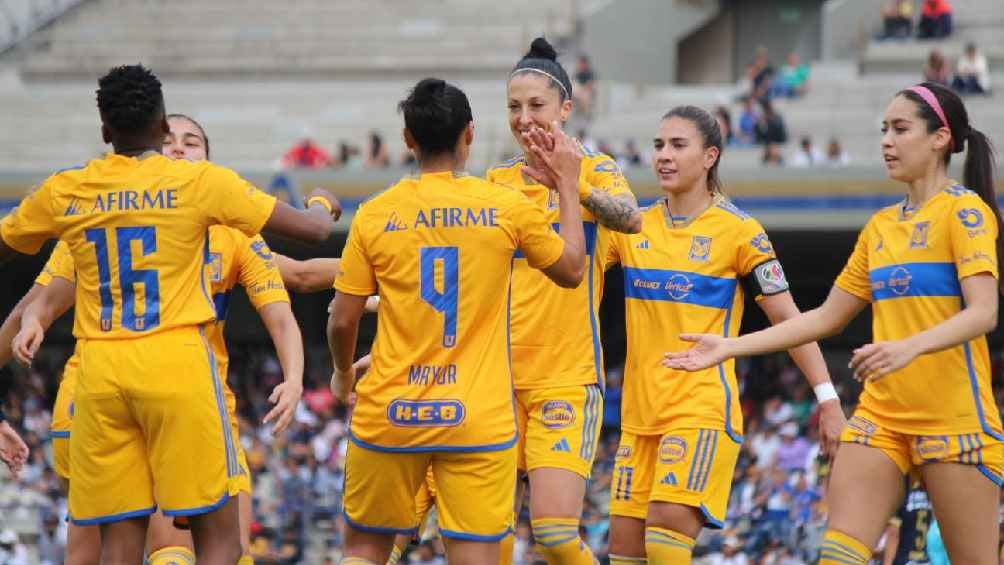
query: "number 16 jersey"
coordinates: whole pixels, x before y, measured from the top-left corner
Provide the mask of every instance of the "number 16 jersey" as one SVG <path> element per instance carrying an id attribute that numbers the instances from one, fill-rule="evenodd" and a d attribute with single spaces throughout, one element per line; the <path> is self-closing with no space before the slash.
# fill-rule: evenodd
<path id="1" fill-rule="evenodd" d="M 558 261 L 565 244 L 551 228 L 542 209 L 517 192 L 475 177 L 444 172 L 405 179 L 361 206 L 353 222 L 341 262 L 341 272 L 334 286 L 340 292 L 364 297 L 379 291 L 381 302 L 370 370 L 357 384 L 358 399 L 351 420 L 351 440 L 364 448 L 388 451 L 483 451 L 509 448 L 516 438 L 508 334 L 510 281 L 514 251 L 521 249 L 532 267 L 544 268 Z"/>

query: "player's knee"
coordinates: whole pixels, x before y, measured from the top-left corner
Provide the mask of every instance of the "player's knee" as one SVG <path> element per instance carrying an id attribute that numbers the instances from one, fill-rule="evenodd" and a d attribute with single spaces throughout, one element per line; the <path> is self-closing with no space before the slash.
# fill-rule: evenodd
<path id="1" fill-rule="evenodd" d="M 871 549 L 865 544 L 851 536 L 829 528 L 826 532 L 820 548 L 820 565 L 866 565 L 871 557 Z"/>
<path id="2" fill-rule="evenodd" d="M 152 553 L 148 558 L 149 565 L 195 565 L 195 556 L 189 548 L 178 546 L 169 546 L 160 549 Z"/>
<path id="3" fill-rule="evenodd" d="M 690 564 L 692 553 L 695 543 L 695 539 L 675 530 L 654 526 L 647 526 L 645 533 L 645 545 L 648 562 L 654 565 L 671 564 Z"/>
<path id="4" fill-rule="evenodd" d="M 531 526 L 534 538 L 539 550 L 549 565 L 592 565 L 595 561 L 592 552 L 579 535 L 579 521 L 574 518 L 542 518 L 531 520 Z"/>

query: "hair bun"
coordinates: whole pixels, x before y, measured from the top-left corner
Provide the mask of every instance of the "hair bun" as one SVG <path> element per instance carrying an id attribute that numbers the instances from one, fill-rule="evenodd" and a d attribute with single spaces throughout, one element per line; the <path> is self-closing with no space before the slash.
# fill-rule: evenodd
<path id="1" fill-rule="evenodd" d="M 553 61 L 557 61 L 557 53 L 553 46 L 543 37 L 537 37 L 531 44 L 530 49 L 525 56 L 525 58 L 545 59 Z"/>
<path id="2" fill-rule="evenodd" d="M 414 88 L 412 92 L 412 99 L 415 104 L 427 104 L 434 101 L 438 96 L 442 94 L 446 87 L 446 83 L 444 80 L 435 78 L 428 78 L 419 82 Z"/>

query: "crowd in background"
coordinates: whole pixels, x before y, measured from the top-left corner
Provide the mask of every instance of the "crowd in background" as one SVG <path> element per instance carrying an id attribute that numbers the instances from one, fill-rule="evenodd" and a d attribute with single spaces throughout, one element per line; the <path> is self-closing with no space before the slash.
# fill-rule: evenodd
<path id="1" fill-rule="evenodd" d="M 786 565 L 814 562 L 826 521 L 825 481 L 829 465 L 819 454 L 816 405 L 811 391 L 785 354 L 738 361 L 746 435 L 735 473 L 725 530 L 704 530 L 695 552 L 695 563 Z M 242 440 L 254 480 L 254 520 L 252 526 L 252 550 L 257 564 L 304 564 L 307 554 L 329 556 L 336 563 L 345 525 L 340 514 L 346 441 L 346 414 L 329 392 L 326 368 L 308 361 L 303 398 L 288 433 L 274 438 L 269 427 L 259 424 L 267 408 L 267 395 L 282 378 L 280 366 L 268 347 L 243 345 L 232 353 L 231 384 L 238 397 Z M 30 370 L 5 371 L 2 382 L 9 386 L 3 401 L 9 418 L 18 425 L 31 449 L 30 462 L 16 481 L 0 470 L 0 562 L 15 565 L 36 562 L 34 557 L 20 562 L 13 555 L 38 555 L 41 563 L 60 565 L 65 536 L 66 503 L 51 465 L 48 425 L 60 367 L 69 350 L 48 347 Z M 586 497 L 582 522 L 583 538 L 602 559 L 607 553 L 610 488 L 620 420 L 622 375 L 616 367 L 609 370 L 603 431 Z M 535 565 L 542 562 L 534 551 L 526 506 L 516 529 L 516 565 Z M 443 562 L 442 544 L 432 529 L 427 539 L 411 547 L 411 563 L 431 565 Z M 858 391 L 855 384 L 837 379 L 847 413 Z M 1001 390 L 1001 357 L 995 358 L 995 389 Z"/>

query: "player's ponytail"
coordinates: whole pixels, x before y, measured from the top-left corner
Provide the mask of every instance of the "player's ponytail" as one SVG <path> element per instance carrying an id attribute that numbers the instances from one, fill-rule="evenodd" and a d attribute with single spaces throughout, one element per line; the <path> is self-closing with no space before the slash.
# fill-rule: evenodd
<path id="1" fill-rule="evenodd" d="M 404 116 L 405 125 L 418 146 L 421 158 L 454 152 L 461 132 L 473 121 L 472 113 L 468 99 L 463 91 L 455 86 L 437 78 L 427 78 L 420 81 L 410 92 L 408 97 L 399 103 L 398 109 Z"/>
<path id="2" fill-rule="evenodd" d="M 992 144 L 985 134 L 971 126 L 967 110 L 961 98 L 951 90 L 937 83 L 927 82 L 899 92 L 898 95 L 906 97 L 917 105 L 919 117 L 925 121 L 928 134 L 947 127 L 952 137 L 943 157 L 946 168 L 950 163 L 952 154 L 967 151 L 963 171 L 963 183 L 965 187 L 977 193 L 993 212 L 998 229 L 997 248 L 997 265 L 1001 265 L 1004 258 L 1004 241 L 1002 241 L 1002 221 L 994 186 L 995 170 L 995 152 Z M 1004 293 L 1004 278 L 999 287 Z"/>
<path id="3" fill-rule="evenodd" d="M 549 79 L 553 88 L 558 90 L 561 103 L 571 98 L 572 84 L 566 71 L 557 60 L 557 53 L 553 46 L 543 37 L 538 37 L 532 42 L 529 50 L 515 66 L 510 74 L 510 78 L 522 73 L 536 73 Z"/>
<path id="4" fill-rule="evenodd" d="M 718 155 L 714 163 L 707 173 L 707 187 L 713 193 L 722 193 L 722 185 L 718 175 L 718 168 L 723 150 L 723 137 L 717 119 L 711 114 L 698 106 L 686 105 L 673 108 L 663 116 L 663 120 L 677 117 L 692 122 L 701 136 L 704 149 L 712 147 L 717 148 Z"/>

